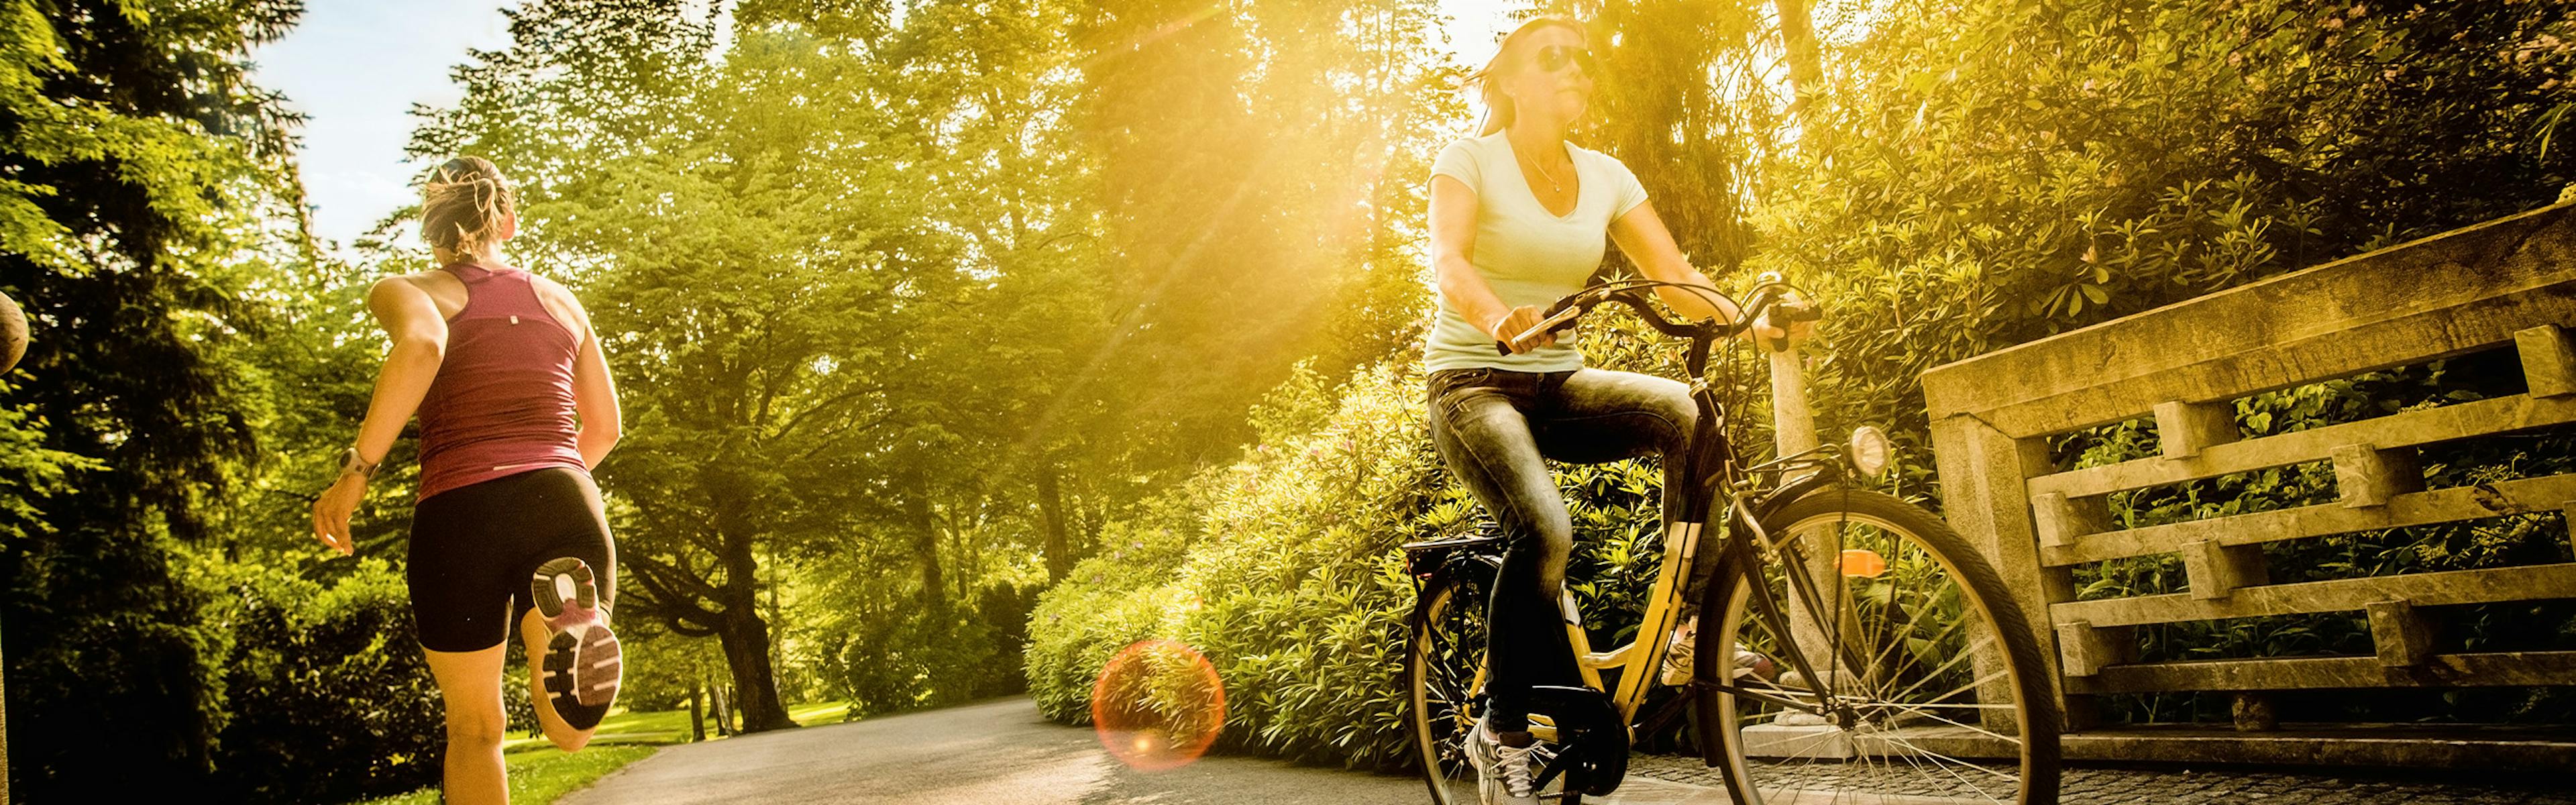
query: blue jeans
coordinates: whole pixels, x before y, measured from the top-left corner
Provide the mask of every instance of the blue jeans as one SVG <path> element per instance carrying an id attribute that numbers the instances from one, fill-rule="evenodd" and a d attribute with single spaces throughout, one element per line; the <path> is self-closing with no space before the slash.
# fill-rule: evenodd
<path id="1" fill-rule="evenodd" d="M 1586 368 L 1570 372 L 1531 373 L 1492 369 L 1442 370 L 1428 377 L 1430 427 L 1435 447 L 1448 467 L 1500 525 L 1507 545 L 1488 609 L 1489 724 L 1498 732 L 1527 729 L 1529 688 L 1536 685 L 1580 686 L 1581 679 L 1558 606 L 1573 538 L 1569 515 L 1544 459 L 1576 463 L 1599 463 L 1652 454 L 1659 456 L 1664 473 L 1663 510 L 1668 527 L 1688 497 L 1680 477 L 1697 411 L 1684 383 L 1647 375 Z"/>

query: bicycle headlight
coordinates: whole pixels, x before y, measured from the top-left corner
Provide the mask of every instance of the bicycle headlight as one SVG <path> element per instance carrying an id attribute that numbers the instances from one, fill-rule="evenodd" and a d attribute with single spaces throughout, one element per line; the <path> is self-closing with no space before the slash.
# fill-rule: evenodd
<path id="1" fill-rule="evenodd" d="M 1874 426 L 1864 425 L 1855 429 L 1851 435 L 1849 455 L 1854 468 L 1864 477 L 1876 478 L 1882 475 L 1890 461 L 1893 449 L 1885 433 Z"/>

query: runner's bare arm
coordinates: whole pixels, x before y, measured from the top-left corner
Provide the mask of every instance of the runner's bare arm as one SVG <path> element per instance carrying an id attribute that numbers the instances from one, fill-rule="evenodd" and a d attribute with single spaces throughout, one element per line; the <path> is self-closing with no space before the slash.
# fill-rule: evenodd
<path id="1" fill-rule="evenodd" d="M 356 444 L 360 460 L 372 463 L 381 462 L 419 406 L 436 377 L 446 348 L 447 326 L 431 296 L 406 278 L 394 277 L 379 281 L 369 292 L 369 307 L 392 343 L 379 375 L 369 409 L 361 424 Z"/>
<path id="2" fill-rule="evenodd" d="M 446 324 L 431 296 L 404 277 L 392 277 L 380 281 L 369 290 L 369 308 L 392 341 L 354 444 L 359 462 L 380 465 L 425 396 L 443 361 L 447 331 Z M 315 535 L 328 546 L 346 555 L 355 550 L 348 522 L 364 492 L 365 476 L 344 472 L 317 499 L 313 508 Z"/>

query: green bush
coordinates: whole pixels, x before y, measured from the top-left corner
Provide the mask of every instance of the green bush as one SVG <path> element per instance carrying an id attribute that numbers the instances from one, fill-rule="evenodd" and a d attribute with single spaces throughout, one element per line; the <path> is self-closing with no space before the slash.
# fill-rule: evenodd
<path id="1" fill-rule="evenodd" d="M 1176 639 L 1206 654 L 1225 685 L 1228 719 L 1220 744 L 1311 761 L 1384 769 L 1404 763 L 1401 672 L 1405 619 L 1416 593 L 1401 564 L 1400 543 L 1471 530 L 1478 509 L 1439 464 L 1424 425 L 1420 374 L 1380 365 L 1329 391 L 1312 372 L 1301 373 L 1253 415 L 1260 440 L 1238 464 L 1205 471 L 1104 534 L 1106 552 L 1077 566 L 1067 580 L 1042 596 L 1032 619 L 1026 669 L 1031 694 L 1049 717 L 1082 724 L 1102 666 L 1122 647 L 1146 639 Z M 1632 634 L 1654 557 L 1637 544 L 1656 535 L 1659 473 L 1646 461 L 1563 468 L 1559 474 L 1578 533 L 1570 585 L 1605 641 Z"/>
<path id="2" fill-rule="evenodd" d="M 844 613 L 813 629 L 814 653 L 821 655 L 811 672 L 822 695 L 849 702 L 848 718 L 946 706 L 1023 692 L 1025 678 L 1012 667 L 1010 657 L 1025 640 L 1023 632 L 1036 591 L 1003 585 L 983 588 L 971 607 L 919 608 Z"/>
<path id="3" fill-rule="evenodd" d="M 208 612 L 209 627 L 229 632 L 236 648 L 222 675 L 231 719 L 219 735 L 214 760 L 219 789 L 249 801 L 342 801 L 411 790 L 438 782 L 444 741 L 443 708 L 417 642 L 403 575 L 381 559 L 360 559 L 355 570 L 326 585 L 268 567 L 228 565 L 221 581 L 227 595 Z M 505 685 L 524 707 L 524 684 Z"/>

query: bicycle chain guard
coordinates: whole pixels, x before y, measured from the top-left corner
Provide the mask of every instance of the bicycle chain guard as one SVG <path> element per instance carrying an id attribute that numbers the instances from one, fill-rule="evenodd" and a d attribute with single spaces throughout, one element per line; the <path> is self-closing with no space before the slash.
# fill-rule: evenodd
<path id="1" fill-rule="evenodd" d="M 1615 790 L 1625 778 L 1630 750 L 1630 734 L 1609 694 L 1586 687 L 1532 686 L 1529 691 L 1532 712 L 1550 716 L 1554 722 L 1561 754 L 1566 760 L 1567 788 L 1592 796 L 1604 796 Z"/>

